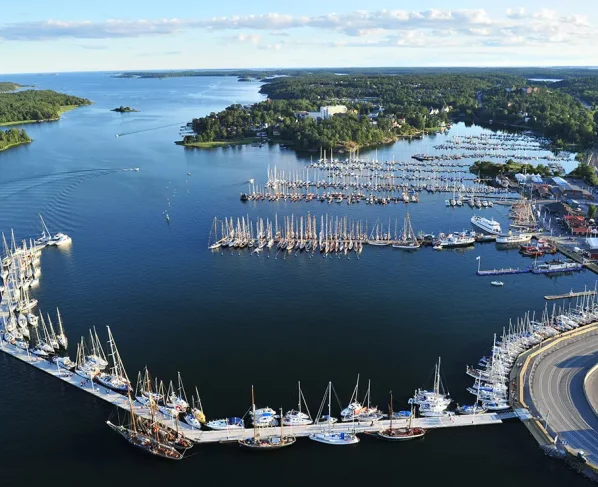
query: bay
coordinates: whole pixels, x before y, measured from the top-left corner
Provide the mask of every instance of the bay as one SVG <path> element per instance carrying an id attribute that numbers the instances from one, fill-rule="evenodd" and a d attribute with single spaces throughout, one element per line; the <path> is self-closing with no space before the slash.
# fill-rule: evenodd
<path id="1" fill-rule="evenodd" d="M 470 402 L 464 365 L 475 363 L 490 347 L 493 336 L 528 309 L 542 311 L 545 296 L 594 285 L 595 275 L 588 272 L 554 278 L 528 275 L 504 276 L 504 288 L 491 288 L 489 280 L 475 276 L 478 255 L 484 268 L 530 264 L 515 251 L 497 251 L 493 244 L 478 245 L 474 250 L 408 253 L 367 247 L 359 260 L 287 255 L 278 259 L 227 252 L 211 253 L 206 248 L 213 218 L 330 214 L 372 222 L 402 219 L 408 209 L 415 229 L 433 232 L 469 229 L 473 209 L 444 207 L 445 194 L 421 194 L 420 204 L 378 206 L 307 203 L 239 202 L 250 178 L 263 185 L 268 166 L 300 171 L 311 158 L 276 146 L 194 150 L 175 146 L 181 124 L 231 104 L 261 101 L 257 83 L 240 83 L 231 78 L 116 79 L 108 73 L 73 73 L 56 76 L 10 76 L 12 81 L 90 98 L 95 104 L 66 113 L 59 122 L 25 126 L 34 143 L 0 153 L 0 230 L 25 238 L 38 232 L 38 213 L 42 213 L 51 230 L 71 234 L 74 243 L 68 251 L 49 249 L 43 252 L 41 286 L 35 294 L 43 311 L 52 312 L 59 305 L 72 344 L 93 325 L 103 337 L 105 325 L 110 325 L 131 378 L 146 364 L 154 375 L 169 381 L 180 371 L 189 392 L 197 384 L 208 418 L 245 414 L 250 405 L 250 386 L 255 385 L 258 405 L 289 409 L 296 404 L 296 384 L 299 379 L 313 415 L 330 379 L 343 403 L 349 400 L 358 372 L 364 382 L 371 378 L 373 401 L 385 410 L 389 390 L 404 406 L 413 389 L 430 383 L 435 360 L 442 355 L 444 378 L 456 402 Z M 50 485 L 76 479 L 92 486 L 112 481 L 150 483 L 177 481 L 256 485 L 274 481 L 289 485 L 321 485 L 395 481 L 421 483 L 484 481 L 485 485 L 584 485 L 588 483 L 561 464 L 544 456 L 523 425 L 516 422 L 497 426 L 434 431 L 419 443 L 396 445 L 364 438 L 358 447 L 336 449 L 301 439 L 294 447 L 269 455 L 249 455 L 233 445 L 196 446 L 187 460 L 177 463 L 159 462 L 132 449 L 103 424 L 113 411 L 106 405 L 0 353 L 0 375 L 5 423 L 0 431 L 0 453 L 6 482 L 22 484 L 42 480 Z M 479 133 L 486 129 L 457 124 L 449 133 L 379 148 L 376 157 L 408 160 L 413 153 L 434 152 L 433 146 L 453 135 Z M 507 209 L 497 205 L 480 213 L 507 225 Z M 122 104 L 141 111 L 123 114 L 109 111 Z M 138 166 L 140 171 L 120 171 Z"/>

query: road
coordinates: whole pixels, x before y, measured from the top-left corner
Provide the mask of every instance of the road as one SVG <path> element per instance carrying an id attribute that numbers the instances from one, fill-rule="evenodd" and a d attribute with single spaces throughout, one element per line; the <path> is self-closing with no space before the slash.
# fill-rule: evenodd
<path id="1" fill-rule="evenodd" d="M 598 418 L 588 403 L 584 391 L 584 379 L 588 371 L 598 363 L 598 334 L 587 336 L 580 340 L 572 341 L 544 356 L 540 355 L 534 359 L 536 368 L 532 376 L 526 376 L 526 401 L 533 413 L 547 421 L 549 433 L 553 436 L 557 434 L 561 441 L 565 440 L 571 448 L 583 450 L 589 460 L 598 464 Z M 598 388 L 589 391 L 598 402 Z M 533 401 L 529 390 L 530 380 L 533 391 Z"/>

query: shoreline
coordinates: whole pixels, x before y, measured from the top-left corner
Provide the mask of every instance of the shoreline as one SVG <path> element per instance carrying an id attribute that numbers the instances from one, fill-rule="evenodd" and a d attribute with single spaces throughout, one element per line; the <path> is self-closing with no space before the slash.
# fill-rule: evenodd
<path id="1" fill-rule="evenodd" d="M 11 148 L 18 147 L 18 146 L 30 144 L 34 140 L 29 140 L 31 141 L 21 142 L 15 143 L 7 146 L 3 148 L 0 148 L 0 152 L 2 152 L 7 150 Z"/>
<path id="2" fill-rule="evenodd" d="M 79 108 L 84 105 L 70 105 L 66 106 L 61 106 L 58 111 L 58 117 L 50 119 L 30 120 L 17 121 L 7 122 L 0 122 L 0 127 L 7 126 L 23 125 L 28 124 L 41 123 L 59 121 L 61 117 L 61 115 L 72 110 Z"/>
<path id="3" fill-rule="evenodd" d="M 182 140 L 173 142 L 177 145 L 202 149 L 207 149 L 230 146 L 247 145 L 257 142 L 281 145 L 284 145 L 298 152 L 317 152 L 319 148 L 313 148 L 301 151 L 294 148 L 293 142 L 276 137 L 263 140 L 253 137 L 247 137 L 245 138 L 207 142 L 184 143 Z M 349 150 L 373 149 L 387 145 L 393 144 L 400 140 L 405 139 L 418 138 L 442 131 L 441 126 L 432 128 L 420 130 L 410 134 L 402 134 L 389 137 L 378 143 L 367 145 L 361 145 L 351 142 L 341 144 L 334 147 L 333 150 L 342 153 Z"/>

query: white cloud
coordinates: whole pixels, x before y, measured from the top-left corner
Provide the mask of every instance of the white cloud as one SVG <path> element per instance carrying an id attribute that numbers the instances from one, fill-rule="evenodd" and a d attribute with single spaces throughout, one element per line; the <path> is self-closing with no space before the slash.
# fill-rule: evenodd
<path id="1" fill-rule="evenodd" d="M 525 8 L 521 8 L 513 9 L 510 8 L 506 10 L 506 16 L 511 19 L 522 19 L 527 17 L 527 14 Z"/>
<path id="2" fill-rule="evenodd" d="M 470 50 L 473 46 L 538 46 L 548 44 L 572 46 L 588 42 L 588 38 L 594 35 L 592 26 L 586 16 L 543 9 L 531 13 L 522 8 L 506 9 L 505 14 L 491 16 L 485 9 L 433 9 L 417 11 L 399 10 L 357 11 L 307 16 L 274 13 L 201 19 L 111 20 L 101 22 L 83 21 L 61 21 L 25 22 L 0 25 L 0 40 L 13 41 L 41 41 L 66 38 L 87 39 L 128 38 L 147 36 L 165 36 L 191 30 L 207 33 L 243 31 L 239 34 L 223 38 L 228 42 L 242 43 L 264 49 L 279 50 L 283 48 L 305 48 L 307 44 L 343 47 L 442 47 L 461 46 Z M 328 39 L 321 41 L 308 30 L 326 31 Z M 306 34 L 306 30 L 312 40 L 305 42 Z M 296 39 L 291 37 L 302 30 Z"/>

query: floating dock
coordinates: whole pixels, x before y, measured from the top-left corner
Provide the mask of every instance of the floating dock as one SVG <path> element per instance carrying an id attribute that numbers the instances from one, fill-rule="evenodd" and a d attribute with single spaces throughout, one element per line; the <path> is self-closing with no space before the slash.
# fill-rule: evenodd
<path id="1" fill-rule="evenodd" d="M 532 273 L 532 266 L 527 268 L 508 268 L 488 270 L 477 270 L 476 274 L 479 276 L 489 276 L 500 275 L 515 274 Z"/>

